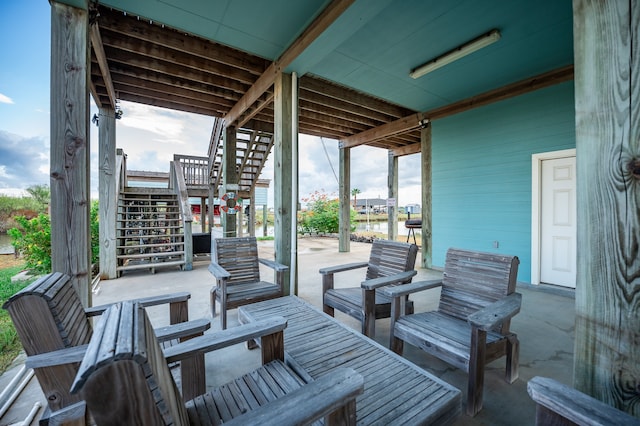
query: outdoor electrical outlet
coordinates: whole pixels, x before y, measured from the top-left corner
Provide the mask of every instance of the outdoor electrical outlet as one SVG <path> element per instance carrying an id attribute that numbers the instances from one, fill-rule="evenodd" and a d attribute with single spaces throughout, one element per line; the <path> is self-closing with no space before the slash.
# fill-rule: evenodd
<path id="1" fill-rule="evenodd" d="M 499 246 L 499 242 L 497 241 L 493 241 L 493 248 L 498 248 Z"/>

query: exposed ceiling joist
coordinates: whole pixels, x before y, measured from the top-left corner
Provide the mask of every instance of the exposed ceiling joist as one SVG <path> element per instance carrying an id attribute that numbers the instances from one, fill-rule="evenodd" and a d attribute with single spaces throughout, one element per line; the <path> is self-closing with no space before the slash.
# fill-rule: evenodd
<path id="1" fill-rule="evenodd" d="M 569 65 L 534 77 L 519 81 L 443 107 L 421 113 L 412 114 L 397 120 L 340 140 L 340 148 L 349 148 L 373 142 L 414 129 L 419 128 L 422 120 L 432 120 L 439 119 L 482 106 L 486 105 L 540 89 L 552 85 L 571 80 L 574 76 L 573 65 Z"/>
<path id="2" fill-rule="evenodd" d="M 97 23 L 95 23 L 91 25 L 90 36 L 91 43 L 99 68 L 103 80 L 105 85 L 111 108 L 115 109 L 116 101 L 116 94 L 111 77 L 107 60 Z M 94 99 L 96 103 L 103 104 L 98 100 L 94 94 Z"/>
<path id="3" fill-rule="evenodd" d="M 272 86 L 278 74 L 288 66 L 352 4 L 354 0 L 333 0 L 309 26 L 304 31 L 285 51 L 277 60 L 272 63 L 244 95 L 225 117 L 225 125 L 231 125 L 242 116 L 242 114 L 256 102 L 260 96 Z"/>

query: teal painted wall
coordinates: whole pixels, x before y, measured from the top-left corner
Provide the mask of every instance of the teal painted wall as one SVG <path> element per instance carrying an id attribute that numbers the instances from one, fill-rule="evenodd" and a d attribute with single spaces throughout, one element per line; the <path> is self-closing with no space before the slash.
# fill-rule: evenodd
<path id="1" fill-rule="evenodd" d="M 573 81 L 571 81 L 433 122 L 432 135 L 433 175 L 433 265 L 442 268 L 447 248 L 454 247 L 516 255 L 520 258 L 518 281 L 531 282 L 531 155 L 537 153 L 575 148 L 575 121 Z M 498 241 L 499 248 L 493 248 L 493 241 Z"/>

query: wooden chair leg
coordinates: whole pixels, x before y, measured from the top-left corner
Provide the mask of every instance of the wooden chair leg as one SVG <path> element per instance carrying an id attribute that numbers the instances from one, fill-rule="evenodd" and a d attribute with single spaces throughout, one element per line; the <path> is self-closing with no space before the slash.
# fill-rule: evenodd
<path id="1" fill-rule="evenodd" d="M 225 306 L 221 306 L 220 318 L 221 320 L 221 329 L 224 330 L 226 329 L 227 325 L 227 311 Z"/>
<path id="2" fill-rule="evenodd" d="M 516 335 L 511 335 L 507 338 L 506 359 L 506 365 L 505 378 L 508 383 L 512 383 L 519 378 L 519 341 Z"/>
<path id="3" fill-rule="evenodd" d="M 323 308 L 323 312 L 329 316 L 334 317 L 334 308 L 324 303 L 325 294 L 328 290 L 333 289 L 334 285 L 334 278 L 333 274 L 327 274 L 322 276 L 322 282 Z"/>
<path id="4" fill-rule="evenodd" d="M 474 416 L 482 409 L 483 403 L 483 390 L 484 374 L 486 354 L 486 332 L 473 326 L 471 337 L 471 351 L 469 363 L 467 398 L 466 414 L 470 416 Z"/>
<path id="5" fill-rule="evenodd" d="M 347 403 L 327 416 L 325 418 L 325 425 L 331 426 L 336 425 L 356 425 L 356 401 L 354 400 Z"/>
<path id="6" fill-rule="evenodd" d="M 392 300 L 391 305 L 390 328 L 390 341 L 389 348 L 394 352 L 401 356 L 402 356 L 403 352 L 403 340 L 399 339 L 395 336 L 395 322 L 399 319 L 401 310 L 403 310 L 403 305 L 401 302 L 400 298 L 397 297 Z"/>
<path id="7" fill-rule="evenodd" d="M 375 311 L 375 290 L 364 290 L 363 288 L 362 292 L 363 306 L 362 333 L 369 338 L 374 339 L 375 337 L 375 322 L 376 318 Z"/>
<path id="8" fill-rule="evenodd" d="M 216 314 L 216 289 L 215 287 L 211 289 L 210 296 L 210 301 L 212 316 L 212 318 L 215 318 Z"/>

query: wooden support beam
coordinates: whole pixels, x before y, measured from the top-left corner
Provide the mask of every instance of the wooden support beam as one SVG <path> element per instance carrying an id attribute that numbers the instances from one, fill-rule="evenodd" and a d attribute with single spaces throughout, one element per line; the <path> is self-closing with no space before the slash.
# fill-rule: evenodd
<path id="1" fill-rule="evenodd" d="M 97 22 L 91 25 L 90 38 L 92 47 L 99 66 L 100 73 L 105 84 L 111 108 L 115 110 L 117 96 L 113 84 L 100 33 Z M 96 103 L 100 103 L 97 100 Z"/>
<path id="2" fill-rule="evenodd" d="M 422 221 L 421 236 L 421 268 L 432 268 L 432 130 L 432 124 L 421 130 L 421 161 L 422 201 L 421 217 Z"/>
<path id="3" fill-rule="evenodd" d="M 224 128 L 223 156 L 222 163 L 222 192 L 218 197 L 222 197 L 225 193 L 230 192 L 237 193 L 239 189 L 238 184 L 238 176 L 236 166 L 236 151 L 237 141 L 236 128 L 232 126 Z M 222 228 L 224 237 L 235 237 L 237 234 L 237 220 L 235 214 L 226 213 L 222 211 L 222 206 L 234 207 L 236 204 L 230 205 L 221 200 L 221 210 L 220 215 Z"/>
<path id="4" fill-rule="evenodd" d="M 574 26 L 577 192 L 577 280 L 575 293 L 576 311 L 574 367 L 574 388 L 636 417 L 640 417 L 638 398 L 640 394 L 640 317 L 638 309 L 640 298 L 640 147 L 640 60 L 637 54 L 640 43 L 640 0 L 620 1 L 573 0 Z"/>
<path id="5" fill-rule="evenodd" d="M 286 50 L 279 58 L 270 65 L 225 117 L 225 124 L 230 125 L 240 118 L 244 112 L 254 104 L 264 92 L 268 90 L 274 83 L 277 76 L 289 65 L 351 5 L 354 0 L 333 0 L 320 14 L 290 46 Z"/>
<path id="6" fill-rule="evenodd" d="M 556 84 L 571 80 L 573 76 L 573 64 L 558 69 L 493 90 L 484 93 L 443 107 L 420 113 L 415 113 L 394 121 L 349 137 L 343 138 L 340 142 L 340 147 L 354 147 L 420 128 L 422 120 L 434 120 L 444 118 L 468 110 L 517 96 Z"/>
<path id="7" fill-rule="evenodd" d="M 408 145 L 390 150 L 394 156 L 398 157 L 408 155 L 419 153 L 421 150 L 421 143 L 413 143 L 415 144 Z"/>
<path id="8" fill-rule="evenodd" d="M 116 135 L 115 110 L 111 107 L 102 107 L 99 111 L 99 161 L 98 165 L 99 171 L 99 238 L 100 278 L 105 280 L 117 278 L 117 254 L 116 225 L 118 188 L 119 184 L 116 180 L 119 175 L 116 170 Z"/>
<path id="9" fill-rule="evenodd" d="M 350 148 L 339 148 L 339 196 L 340 204 L 339 227 L 339 252 L 350 252 L 350 213 L 351 209 L 350 200 Z"/>
<path id="10" fill-rule="evenodd" d="M 275 162 L 274 177 L 274 184 L 275 238 L 274 245 L 276 262 L 292 267 L 291 253 L 292 247 L 292 223 L 295 219 L 296 212 L 292 210 L 293 178 L 292 164 L 299 159 L 292 157 L 294 138 L 294 133 L 291 129 L 297 128 L 296 124 L 297 120 L 292 107 L 293 96 L 297 96 L 293 91 L 291 74 L 280 74 L 275 82 L 274 89 L 275 94 L 274 105 L 274 158 Z M 290 281 L 291 277 L 291 268 L 284 275 L 283 280 L 284 284 L 283 295 L 289 295 L 291 291 Z"/>
<path id="11" fill-rule="evenodd" d="M 388 222 L 388 240 L 395 241 L 398 237 L 398 189 L 399 185 L 398 168 L 398 158 L 390 149 L 388 152 L 388 204 L 387 208 Z M 393 203 L 390 203 L 389 200 L 393 200 Z"/>
<path id="12" fill-rule="evenodd" d="M 420 121 L 428 117 L 423 113 L 415 113 L 410 115 L 372 129 L 367 130 L 355 135 L 341 139 L 339 142 L 339 148 L 348 148 L 362 145 L 366 143 L 383 139 L 399 134 L 416 129 L 420 127 Z"/>
<path id="13" fill-rule="evenodd" d="M 52 271 L 68 274 L 84 306 L 91 306 L 90 237 L 90 186 L 89 99 L 89 42 L 88 11 L 51 1 L 51 109 L 51 139 L 50 172 L 51 194 L 51 237 Z"/>

